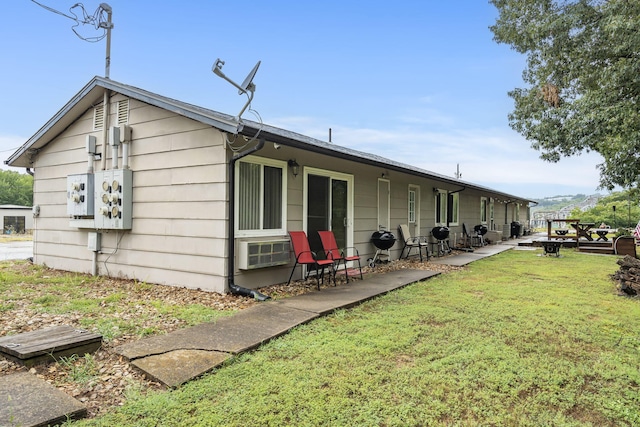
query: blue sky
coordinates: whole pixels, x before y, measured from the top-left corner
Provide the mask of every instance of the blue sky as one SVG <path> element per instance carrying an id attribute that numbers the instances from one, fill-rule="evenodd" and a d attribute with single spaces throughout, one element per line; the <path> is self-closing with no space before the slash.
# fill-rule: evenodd
<path id="1" fill-rule="evenodd" d="M 359 1 L 352 0 L 312 2 L 287 0 L 253 1 L 194 1 L 109 0 L 113 13 L 110 78 L 121 82 L 232 115 L 237 115 L 245 101 L 231 85 L 210 72 L 217 57 L 225 61 L 223 73 L 240 83 L 259 59 L 262 63 L 254 80 L 256 91 L 252 106 L 266 123 L 327 141 L 330 127 L 334 143 L 393 159 L 453 177 L 458 163 L 463 180 L 530 198 L 567 194 L 598 192 L 597 154 L 584 155 L 551 164 L 542 161 L 527 141 L 509 127 L 507 116 L 514 106 L 507 92 L 523 85 L 521 77 L 526 59 L 505 45 L 496 45 L 488 28 L 495 22 L 497 10 L 485 0 Z M 0 157 L 3 161 L 43 125 L 95 75 L 105 75 L 105 40 L 94 43 L 81 40 L 72 30 L 74 21 L 46 10 L 29 0 L 4 1 L 0 22 L 0 94 Z M 68 15 L 73 1 L 37 0 L 41 3 Z M 90 26 L 75 28 L 86 38 L 102 34 Z M 82 3 L 91 15 L 101 2 L 91 0 Z M 242 116 L 254 120 L 250 113 Z"/>

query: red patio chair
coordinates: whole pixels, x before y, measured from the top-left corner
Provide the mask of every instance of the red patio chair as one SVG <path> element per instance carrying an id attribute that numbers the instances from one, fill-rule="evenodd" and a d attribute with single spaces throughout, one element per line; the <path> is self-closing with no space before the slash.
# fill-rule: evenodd
<path id="1" fill-rule="evenodd" d="M 324 270 L 327 266 L 330 276 L 330 280 L 334 273 L 334 269 L 335 265 L 334 260 L 330 259 L 320 260 L 313 251 L 311 251 L 306 233 L 303 231 L 290 231 L 289 233 L 294 252 L 296 259 L 287 284 L 290 283 L 295 270 L 298 265 L 305 265 L 308 267 L 306 272 L 305 281 L 311 273 L 311 267 L 315 270 L 317 282 L 318 290 L 320 289 L 320 284 L 323 283 L 324 277 Z M 320 279 L 318 279 L 318 270 L 320 270 Z M 335 276 L 334 278 L 334 285 L 335 283 Z"/>
<path id="2" fill-rule="evenodd" d="M 350 256 L 345 254 L 345 250 L 350 248 L 346 248 L 342 252 L 338 247 L 333 231 L 318 231 L 326 258 L 337 261 L 336 270 L 338 270 L 341 261 L 344 265 L 345 275 L 348 284 L 349 278 L 346 262 L 357 261 L 361 279 L 363 279 L 359 253 L 355 247 L 352 248 L 355 254 Z"/>

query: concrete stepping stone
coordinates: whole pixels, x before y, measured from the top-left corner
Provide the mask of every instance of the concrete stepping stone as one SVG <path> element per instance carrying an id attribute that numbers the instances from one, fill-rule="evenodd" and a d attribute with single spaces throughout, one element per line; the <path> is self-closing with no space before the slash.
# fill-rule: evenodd
<path id="1" fill-rule="evenodd" d="M 282 335 L 294 327 L 318 317 L 317 314 L 280 306 L 271 302 L 268 302 L 243 310 L 229 317 L 220 318 L 215 322 L 205 323 L 173 332 L 169 334 L 156 336 L 144 339 L 118 347 L 116 352 L 130 360 L 132 364 L 142 371 L 148 376 L 170 387 L 174 387 L 200 376 L 216 367 L 235 354 L 250 350 L 271 339 Z"/>
<path id="2" fill-rule="evenodd" d="M 164 335 L 160 335 L 136 341 L 116 348 L 116 352 L 130 360 L 165 353 L 176 350 L 200 350 L 217 351 L 235 354 L 246 351 L 256 347 L 272 338 L 282 335 L 292 328 L 316 318 L 317 314 L 279 306 L 270 302 L 265 303 L 242 310 L 232 316 L 220 318 L 215 322 L 206 323 L 183 329 Z"/>
<path id="3" fill-rule="evenodd" d="M 176 350 L 163 354 L 150 356 L 134 360 L 131 363 L 151 378 L 164 384 L 169 387 L 174 388 L 180 385 L 209 372 L 221 364 L 232 356 L 231 354 L 222 352 L 201 350 Z"/>
<path id="4" fill-rule="evenodd" d="M 59 390 L 47 382 L 27 372 L 21 372 L 0 377 L 0 426 L 41 427 L 59 424 L 69 419 L 78 419 L 86 416 L 87 410 L 83 404 Z"/>

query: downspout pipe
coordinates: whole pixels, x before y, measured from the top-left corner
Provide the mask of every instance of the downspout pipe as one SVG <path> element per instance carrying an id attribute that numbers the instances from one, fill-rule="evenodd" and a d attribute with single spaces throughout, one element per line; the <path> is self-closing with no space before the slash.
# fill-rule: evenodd
<path id="1" fill-rule="evenodd" d="M 235 166 L 236 162 L 246 156 L 258 151 L 264 147 L 265 140 L 261 138 L 256 146 L 243 152 L 234 155 L 230 160 L 228 173 L 229 177 L 229 186 L 228 191 L 229 195 L 228 222 L 228 235 L 227 242 L 228 246 L 227 255 L 228 281 L 228 288 L 230 293 L 236 295 L 252 297 L 259 301 L 265 301 L 271 298 L 255 290 L 246 288 L 239 286 L 234 283 L 235 264 Z"/>

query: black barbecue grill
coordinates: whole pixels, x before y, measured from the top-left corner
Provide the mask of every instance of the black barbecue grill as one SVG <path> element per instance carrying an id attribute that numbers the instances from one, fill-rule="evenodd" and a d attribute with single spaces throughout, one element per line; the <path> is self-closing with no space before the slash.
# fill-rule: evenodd
<path id="1" fill-rule="evenodd" d="M 371 237 L 371 241 L 377 250 L 373 258 L 370 258 L 368 261 L 371 268 L 375 267 L 375 263 L 381 261 L 380 256 L 383 251 L 387 251 L 396 243 L 396 238 L 394 234 L 388 231 L 381 230 L 373 233 Z M 385 256 L 388 261 L 388 252 Z"/>
<path id="2" fill-rule="evenodd" d="M 450 231 L 448 227 L 440 226 L 432 228 L 432 234 L 434 238 L 440 241 L 448 238 Z"/>
<path id="3" fill-rule="evenodd" d="M 488 231 L 487 225 L 483 225 L 482 224 L 474 226 L 474 230 L 476 234 L 477 235 L 473 236 L 472 240 L 476 239 L 479 246 L 485 246 L 486 242 L 484 240 L 484 236 Z"/>
<path id="4" fill-rule="evenodd" d="M 451 252 L 447 239 L 448 239 L 450 232 L 449 228 L 444 226 L 437 226 L 432 229 L 431 234 L 437 241 L 435 244 L 436 248 L 435 253 L 439 256 L 447 254 Z"/>
<path id="5" fill-rule="evenodd" d="M 474 225 L 474 230 L 478 235 L 483 236 L 488 232 L 488 229 L 486 225 L 476 225 L 475 227 Z"/>

